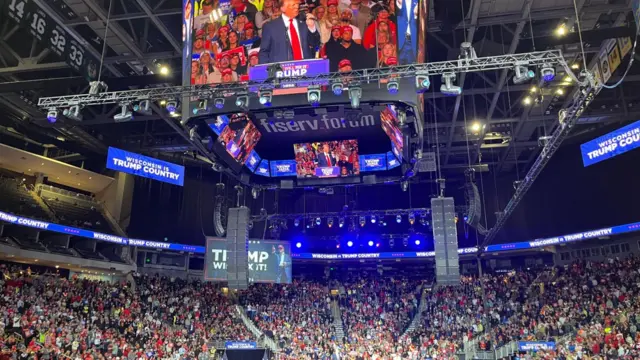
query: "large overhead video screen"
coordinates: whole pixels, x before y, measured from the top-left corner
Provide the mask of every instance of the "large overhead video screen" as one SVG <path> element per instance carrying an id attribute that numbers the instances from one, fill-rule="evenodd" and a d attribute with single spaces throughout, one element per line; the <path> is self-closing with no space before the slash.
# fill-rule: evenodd
<path id="1" fill-rule="evenodd" d="M 292 279 L 292 262 L 290 250 L 290 243 L 285 241 L 261 241 L 257 242 L 250 242 L 248 248 L 248 276 L 250 282 L 287 283 L 291 283 Z M 227 278 L 227 260 L 226 239 L 209 237 L 207 241 L 205 261 L 205 280 L 212 281 L 225 281 Z"/>
<path id="2" fill-rule="evenodd" d="M 244 126 L 234 130 L 232 126 L 226 126 L 219 135 L 218 140 L 225 148 L 228 153 L 241 164 L 244 164 L 260 139 L 262 135 L 251 121 L 247 121 Z M 230 124 L 234 122 L 232 117 Z"/>
<path id="3" fill-rule="evenodd" d="M 393 105 L 388 105 L 380 114 L 382 127 L 384 131 L 390 139 L 392 144 L 392 150 L 395 155 L 399 161 L 402 161 L 403 147 L 403 135 L 401 130 L 399 124 L 396 107 Z"/>
<path id="4" fill-rule="evenodd" d="M 415 63 L 419 32 L 417 28 L 418 0 L 388 1 L 374 2 L 371 7 L 359 0 L 329 0 L 325 3 L 306 1 L 300 6 L 288 6 L 283 14 L 276 0 L 257 1 L 239 0 L 186 0 L 183 4 L 185 10 L 183 36 L 186 46 L 183 73 L 190 74 L 191 84 L 214 84 L 248 80 L 252 77 L 261 77 L 265 71 L 259 65 L 283 62 L 281 78 L 297 74 L 311 76 L 326 72 L 327 67 L 332 72 Z M 287 19 L 294 19 L 296 26 L 291 27 Z"/>
<path id="5" fill-rule="evenodd" d="M 331 141 L 296 144 L 294 146 L 297 176 L 300 178 L 329 178 L 355 176 L 360 174 L 360 166 L 358 152 L 358 144 L 357 140 L 341 140 L 339 141 Z"/>

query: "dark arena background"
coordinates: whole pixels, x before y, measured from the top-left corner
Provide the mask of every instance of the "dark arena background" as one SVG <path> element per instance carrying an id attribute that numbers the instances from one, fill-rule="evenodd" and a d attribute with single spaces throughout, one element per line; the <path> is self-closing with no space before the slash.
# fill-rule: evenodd
<path id="1" fill-rule="evenodd" d="M 0 288 L 0 359 L 280 360 L 571 359 L 640 359 L 640 120 L 640 73 L 636 51 L 640 11 L 639 0 L 130 0 L 0 0 Z"/>

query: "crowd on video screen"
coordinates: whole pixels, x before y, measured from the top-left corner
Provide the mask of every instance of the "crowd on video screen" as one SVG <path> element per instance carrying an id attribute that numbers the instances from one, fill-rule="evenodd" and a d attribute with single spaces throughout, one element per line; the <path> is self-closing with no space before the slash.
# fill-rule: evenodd
<path id="1" fill-rule="evenodd" d="M 193 10 L 192 33 L 185 36 L 192 41 L 191 84 L 225 83 L 248 80 L 250 68 L 259 64 L 287 61 L 322 58 L 328 59 L 331 72 L 391 66 L 416 62 L 416 32 L 417 0 L 193 0 Z"/>
<path id="2" fill-rule="evenodd" d="M 261 137 L 261 134 L 252 122 L 248 121 L 246 126 L 238 130 L 233 130 L 231 126 L 226 126 L 219 136 L 219 140 L 231 156 L 241 163 L 245 163 L 248 157 L 254 149 Z"/>
<path id="3" fill-rule="evenodd" d="M 296 169 L 298 177 L 317 177 L 317 168 L 326 168 L 339 167 L 339 172 L 332 176 L 352 176 L 360 174 L 358 150 L 358 145 L 357 140 L 345 140 L 341 141 L 334 141 L 299 144 L 294 145 L 296 165 Z"/>
<path id="4" fill-rule="evenodd" d="M 399 121 L 396 114 L 394 109 L 390 107 L 387 107 L 380 112 L 381 122 L 384 131 L 390 139 L 393 147 L 394 153 L 398 154 L 402 154 L 403 148 L 403 135 L 401 130 L 399 126 Z"/>

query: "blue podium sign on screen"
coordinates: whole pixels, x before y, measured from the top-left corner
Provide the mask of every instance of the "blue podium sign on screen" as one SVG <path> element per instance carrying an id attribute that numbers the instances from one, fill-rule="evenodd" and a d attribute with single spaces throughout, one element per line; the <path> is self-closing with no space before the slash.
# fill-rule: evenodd
<path id="1" fill-rule="evenodd" d="M 547 342 L 537 341 L 529 342 L 525 341 L 521 341 L 519 342 L 518 343 L 518 350 L 521 351 L 530 351 L 551 350 L 555 350 L 556 346 L 555 342 Z"/>
<path id="2" fill-rule="evenodd" d="M 270 177 L 270 168 L 269 161 L 265 159 L 262 159 L 262 160 L 259 164 L 255 172 L 255 174 L 262 176 L 269 177 Z"/>
<path id="3" fill-rule="evenodd" d="M 640 147 L 640 120 L 581 145 L 581 149 L 584 167 L 589 166 L 627 152 L 636 148 Z"/>
<path id="4" fill-rule="evenodd" d="M 270 160 L 271 176 L 276 177 L 295 176 L 297 175 L 296 170 L 296 160 Z"/>
<path id="5" fill-rule="evenodd" d="M 399 160 L 396 157 L 392 151 L 388 151 L 386 155 L 387 155 L 387 165 L 389 170 L 390 170 L 397 167 L 401 165 Z"/>
<path id="6" fill-rule="evenodd" d="M 257 347 L 257 343 L 252 341 L 226 341 L 225 343 L 225 347 L 226 349 L 239 350 L 256 349 Z"/>
<path id="7" fill-rule="evenodd" d="M 160 181 L 176 185 L 183 186 L 184 182 L 184 167 L 182 166 L 157 159 L 115 148 L 109 146 L 107 160 L 107 168 L 114 170 Z"/>
<path id="8" fill-rule="evenodd" d="M 368 171 L 382 171 L 387 170 L 387 163 L 386 154 L 371 154 L 367 155 L 359 155 L 360 169 L 361 172 Z"/>
<path id="9" fill-rule="evenodd" d="M 252 150 L 245 164 L 250 171 L 254 172 L 258 166 L 260 164 L 261 160 L 260 156 L 254 151 L 256 150 Z"/>

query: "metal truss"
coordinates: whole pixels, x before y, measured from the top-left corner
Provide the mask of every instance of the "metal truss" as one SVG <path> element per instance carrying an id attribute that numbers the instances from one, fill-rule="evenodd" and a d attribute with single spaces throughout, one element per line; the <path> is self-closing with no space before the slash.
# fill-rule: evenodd
<path id="1" fill-rule="evenodd" d="M 595 97 L 599 90 L 593 86 L 593 79 L 590 79 L 589 83 L 578 90 L 573 98 L 571 103 L 567 108 L 560 111 L 559 116 L 560 125 L 556 129 L 542 150 L 540 155 L 536 160 L 525 177 L 516 189 L 516 191 L 503 211 L 499 216 L 496 223 L 486 236 L 481 249 L 492 242 L 497 234 L 502 228 L 511 214 L 542 171 L 551 158 L 553 156 L 578 120 L 584 111 Z"/>
<path id="2" fill-rule="evenodd" d="M 518 65 L 527 65 L 532 67 L 561 65 L 566 68 L 566 64 L 560 50 L 546 51 L 458 60 L 400 66 L 388 68 L 356 70 L 349 73 L 334 73 L 324 74 L 314 77 L 310 77 L 279 79 L 271 79 L 264 81 L 255 81 L 210 85 L 183 86 L 110 92 L 105 92 L 95 95 L 85 94 L 55 97 L 40 98 L 37 105 L 44 109 L 52 109 L 63 108 L 76 105 L 87 106 L 121 103 L 130 103 L 143 100 L 179 99 L 185 97 L 197 97 L 204 98 L 214 96 L 223 96 L 230 93 L 245 93 L 262 88 L 280 88 L 281 82 L 302 81 L 312 84 L 323 84 L 341 82 L 352 85 L 368 83 L 391 78 L 412 78 L 417 75 L 432 76 L 441 75 L 446 72 L 459 73 L 478 72 L 512 68 Z"/>
<path id="3" fill-rule="evenodd" d="M 283 221 L 299 219 L 332 218 L 348 218 L 364 216 L 374 216 L 378 217 L 389 216 L 398 216 L 396 215 L 407 216 L 411 214 L 415 216 L 428 215 L 432 212 L 430 208 L 412 208 L 408 209 L 395 209 L 373 210 L 363 210 L 340 212 L 299 213 L 283 214 L 277 214 L 269 215 L 266 219 L 273 221 L 283 220 Z M 456 206 L 456 211 L 462 213 L 467 210 L 466 206 Z"/>

